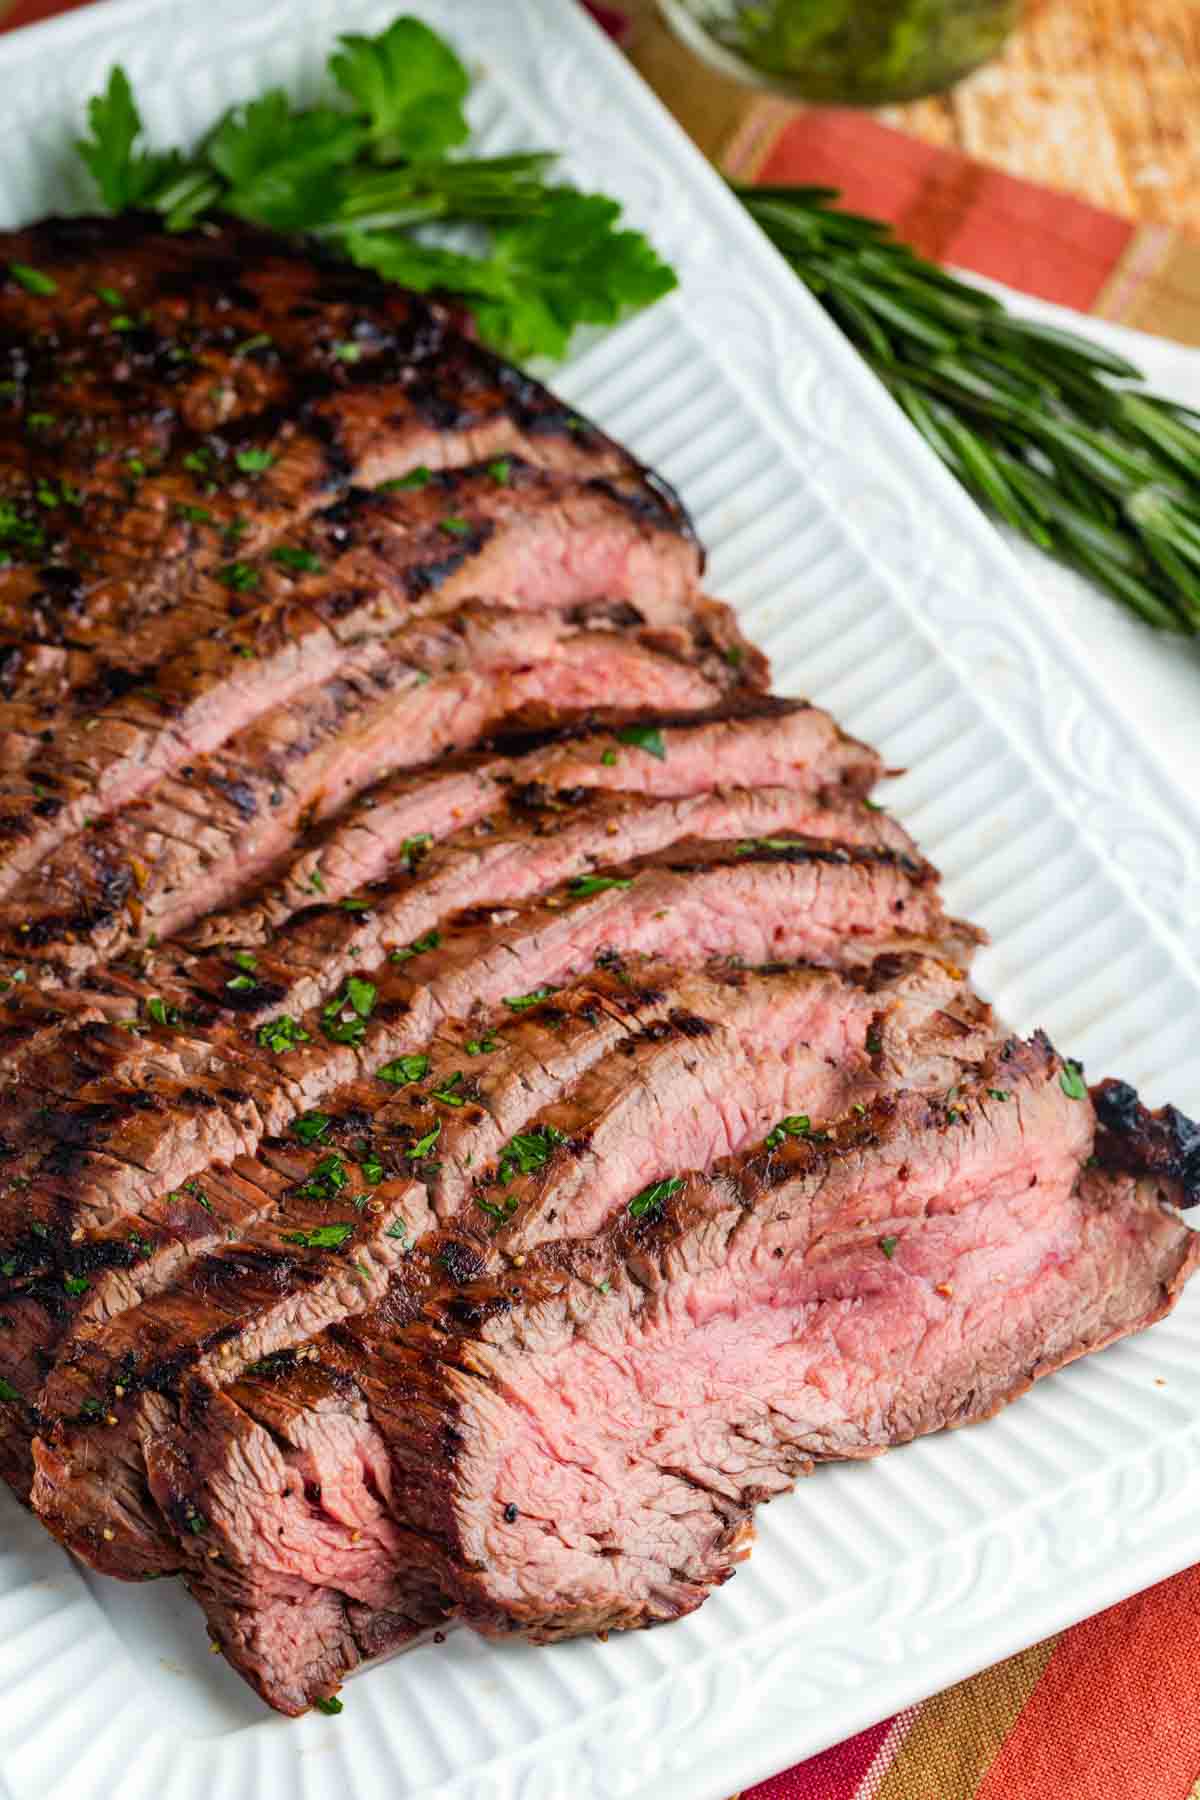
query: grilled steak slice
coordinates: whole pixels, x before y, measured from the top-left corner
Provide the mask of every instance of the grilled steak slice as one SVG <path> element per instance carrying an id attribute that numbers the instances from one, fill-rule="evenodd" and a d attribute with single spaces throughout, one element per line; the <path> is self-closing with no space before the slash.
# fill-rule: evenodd
<path id="1" fill-rule="evenodd" d="M 214 1161 L 232 1161 L 341 1084 L 397 1055 L 419 1050 L 443 1019 L 498 1004 L 518 986 L 526 992 L 563 983 L 592 966 L 598 956 L 651 955 L 693 966 L 715 956 L 737 955 L 752 963 L 803 958 L 841 968 L 863 967 L 884 950 L 950 944 L 954 960 L 964 960 L 971 933 L 945 918 L 929 870 L 897 852 L 803 840 L 781 848 L 768 840 L 719 845 L 692 843 L 604 871 L 615 885 L 587 894 L 566 889 L 516 908 L 489 906 L 445 921 L 438 947 L 358 973 L 329 1000 L 330 967 L 364 925 L 365 914 L 326 908 L 289 937 L 289 960 L 258 954 L 249 1001 L 316 989 L 323 1002 L 299 1015 L 276 1015 L 257 1030 L 209 1024 L 203 1036 L 143 981 L 130 987 L 143 996 L 139 1035 L 123 1036 L 130 1077 L 121 1070 L 121 1029 L 97 1024 L 64 1033 L 51 1052 L 25 1056 L 20 1087 L 0 1097 L 0 1132 L 24 1120 L 26 1143 L 6 1160 L 0 1208 L 5 1255 L 20 1283 L 69 1246 L 71 1233 L 129 1213 Z M 212 1003 L 232 1007 L 242 997 L 227 966 L 210 975 Z M 116 1065 L 109 1078 L 87 1081 L 97 1055 Z"/>
<path id="2" fill-rule="evenodd" d="M 881 758 L 841 732 L 827 714 L 807 703 L 753 695 L 732 698 L 713 712 L 624 718 L 603 732 L 594 716 L 564 740 L 560 730 L 539 734 L 508 756 L 483 753 L 398 775 L 376 785 L 316 833 L 266 891 L 241 906 L 208 919 L 190 936 L 195 943 L 252 945 L 266 941 L 270 931 L 312 900 L 314 891 L 334 902 L 382 878 L 414 840 L 439 839 L 481 820 L 510 790 L 553 796 L 579 789 L 607 788 L 667 795 L 691 795 L 722 787 L 777 787 L 812 793 L 834 807 L 838 797 L 856 798 L 870 789 L 883 773 Z M 861 839 L 858 826 L 849 841 L 876 841 L 911 850 L 907 835 L 879 814 L 878 837 Z M 849 825 L 844 812 L 811 835 L 842 838 Z M 656 730 L 663 754 L 649 754 L 637 741 Z M 635 690 L 613 679 L 610 690 L 629 699 Z"/>
<path id="3" fill-rule="evenodd" d="M 264 716 L 219 750 L 159 782 L 150 797 L 63 846 L 0 903 L 0 948 L 23 963 L 49 964 L 42 976 L 72 977 L 152 936 L 169 937 L 252 881 L 287 850 L 301 821 L 333 813 L 343 799 L 398 762 L 429 760 L 443 749 L 460 750 L 481 736 L 498 717 L 531 703 L 569 711 L 598 676 L 620 675 L 629 694 L 703 703 L 720 693 L 721 670 L 677 663 L 630 638 L 573 629 L 561 615 L 524 616 L 476 607 L 359 647 L 337 678 Z M 310 878 L 303 905 L 317 892 Z"/>
<path id="4" fill-rule="evenodd" d="M 385 1611 L 407 1592 L 395 1541 L 414 1531 L 432 1617 L 452 1605 L 481 1629 L 538 1639 L 670 1619 L 697 1606 L 747 1552 L 752 1509 L 824 1458 L 868 1456 L 927 1431 L 988 1416 L 1039 1376 L 1162 1315 L 1196 1262 L 1195 1241 L 1146 1181 L 1077 1171 L 1091 1141 L 1091 1108 L 1066 1096 L 1049 1046 L 1009 1044 L 952 1106 L 913 1095 L 885 1096 L 820 1140 L 795 1138 L 724 1165 L 586 1243 L 546 1245 L 500 1278 L 462 1279 L 417 1251 L 384 1305 L 218 1396 L 198 1385 L 186 1393 L 179 1426 L 147 1447 L 154 1496 L 175 1525 L 214 1638 L 270 1703 L 297 1712 L 337 1680 L 322 1642 L 349 1644 L 348 1668 L 364 1653 L 360 1594 L 375 1591 Z M 180 1526 L 188 1516 L 204 1518 L 202 1544 Z M 341 1617 L 339 1632 L 308 1628 L 314 1621 Z M 361 1470 L 387 1469 L 387 1480 L 366 1482 Z"/>
<path id="5" fill-rule="evenodd" d="M 635 483 L 582 483 L 509 459 L 504 483 L 486 468 L 432 477 L 424 488 L 380 495 L 357 490 L 309 523 L 302 542 L 277 548 L 301 564 L 257 566 L 243 557 L 226 565 L 226 580 L 264 601 L 241 621 L 228 618 L 229 588 L 211 581 L 225 611 L 222 628 L 140 677 L 136 688 L 100 708 L 88 692 L 88 714 L 32 736 L 24 715 L 2 741 L 7 777 L 0 792 L 0 892 L 65 836 L 145 793 L 155 780 L 217 746 L 269 709 L 339 675 L 355 657 L 355 640 L 390 636 L 416 617 L 446 614 L 465 601 L 483 598 L 520 611 L 572 610 L 593 601 L 620 602 L 665 645 L 693 652 L 698 554 L 664 508 L 652 510 Z"/>
<path id="6" fill-rule="evenodd" d="M 761 1136 L 781 1117 L 794 1129 L 838 1111 L 856 1091 L 868 1098 L 878 1085 L 865 1042 L 893 996 L 812 968 L 667 977 L 662 988 L 601 975 L 530 1013 L 517 1028 L 506 1022 L 466 1045 L 460 1033 L 440 1034 L 426 1055 L 390 1067 L 385 1082 L 352 1085 L 297 1122 L 295 1130 L 318 1144 L 303 1157 L 292 1143 L 262 1148 L 270 1179 L 246 1161 L 236 1171 L 249 1190 L 288 1178 L 348 1236 L 353 1222 L 348 1195 L 382 1211 L 394 1194 L 414 1212 L 407 1185 L 412 1171 L 448 1221 L 460 1212 L 464 1236 L 451 1245 L 457 1262 L 481 1269 L 498 1248 L 510 1256 L 550 1236 L 591 1237 L 610 1209 L 663 1166 L 703 1166 Z M 145 1443 L 163 1430 L 173 1397 L 191 1370 L 218 1384 L 266 1353 L 296 1344 L 297 1288 L 308 1320 L 325 1303 L 331 1318 L 366 1309 L 374 1297 L 369 1280 L 347 1291 L 345 1269 L 353 1247 L 328 1243 L 328 1296 L 306 1260 L 293 1280 L 278 1247 L 292 1238 L 294 1201 L 267 1220 L 252 1199 L 249 1223 L 234 1242 L 192 1264 L 156 1294 L 114 1317 L 103 1284 L 80 1314 L 39 1400 L 42 1419 L 60 1421 L 39 1446 L 35 1503 L 51 1528 L 104 1571 L 136 1579 L 172 1566 L 176 1554 L 144 1492 L 141 1473 Z M 153 1277 L 157 1225 L 129 1222 L 147 1253 L 132 1279 Z M 491 1079 L 462 1073 L 481 1058 L 498 1060 Z M 522 1178 L 540 1167 L 547 1177 L 531 1201 Z M 259 1265 L 269 1256 L 275 1285 L 265 1302 Z M 75 1267 L 92 1268 L 97 1245 L 84 1244 Z M 942 984 L 947 999 L 961 979 L 946 975 Z"/>
<path id="7" fill-rule="evenodd" d="M 428 466 L 526 449 L 535 461 L 601 475 L 629 473 L 632 460 L 543 390 L 449 328 L 447 311 L 355 271 L 333 270 L 260 232 L 253 243 L 238 226 L 205 244 L 136 226 L 142 279 L 124 261 L 136 254 L 129 233 L 120 247 L 120 276 L 96 256 L 95 234 L 112 222 L 53 224 L 5 241 L 60 268 L 68 241 L 107 276 L 85 295 L 78 292 L 79 263 L 56 294 L 32 296 L 10 276 L 0 290 L 0 352 L 14 377 L 5 411 L 22 432 L 19 454 L 0 472 L 19 513 L 8 542 L 32 566 L 7 580 L 5 602 L 27 593 L 42 636 L 103 636 L 115 618 L 125 630 L 188 578 L 194 545 L 179 527 L 197 508 L 223 527 L 239 522 L 246 547 L 261 545 L 281 520 L 341 491 L 352 478 L 367 483 Z M 216 533 L 199 541 L 200 563 L 224 560 Z M 19 636 L 28 633 L 29 611 L 8 605 Z M 70 583 L 42 579 L 46 565 L 78 577 Z M 270 458 L 270 480 L 253 486 L 240 477 L 264 473 L 262 456 Z M 130 592 L 114 591 L 128 575 Z"/>

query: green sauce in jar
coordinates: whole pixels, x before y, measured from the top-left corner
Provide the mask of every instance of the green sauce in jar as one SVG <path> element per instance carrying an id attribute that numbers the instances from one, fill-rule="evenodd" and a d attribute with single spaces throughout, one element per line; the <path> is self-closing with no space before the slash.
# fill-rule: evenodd
<path id="1" fill-rule="evenodd" d="M 910 99 L 947 88 L 997 53 L 1015 22 L 1020 0 L 659 0 L 664 13 L 688 44 L 730 71 L 816 102 L 870 106 Z"/>

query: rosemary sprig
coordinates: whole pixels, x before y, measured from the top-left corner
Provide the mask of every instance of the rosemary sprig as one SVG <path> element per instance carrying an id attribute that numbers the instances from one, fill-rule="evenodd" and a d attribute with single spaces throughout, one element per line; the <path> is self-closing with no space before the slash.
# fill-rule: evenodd
<path id="1" fill-rule="evenodd" d="M 929 444 L 973 497 L 1037 546 L 1087 576 L 1154 627 L 1178 633 L 1200 633 L 1200 416 L 1143 390 L 1141 372 L 1123 359 L 1068 332 L 1010 317 L 997 299 L 965 284 L 913 253 L 880 222 L 836 209 L 837 192 L 823 187 L 737 187 L 743 204 L 891 392 Z"/>

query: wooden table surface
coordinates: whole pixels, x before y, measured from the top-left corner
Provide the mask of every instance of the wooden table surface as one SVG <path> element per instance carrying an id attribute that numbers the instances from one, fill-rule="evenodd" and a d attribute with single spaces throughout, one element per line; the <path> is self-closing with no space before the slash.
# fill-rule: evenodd
<path id="1" fill-rule="evenodd" d="M 1187 227 L 1200 235 L 1200 0 L 1036 0 L 1003 58 L 977 74 L 948 97 L 883 110 L 881 118 L 926 140 L 954 147 L 1013 174 L 1068 191 L 1131 218 Z"/>

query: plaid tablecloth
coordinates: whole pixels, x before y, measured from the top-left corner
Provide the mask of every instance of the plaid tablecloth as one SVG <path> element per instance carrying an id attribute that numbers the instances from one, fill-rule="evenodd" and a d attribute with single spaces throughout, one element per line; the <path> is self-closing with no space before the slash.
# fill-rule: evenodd
<path id="1" fill-rule="evenodd" d="M 738 1800 L 1200 1800 L 1200 1568 L 1194 1568 L 907 1711 L 748 1791 Z M 890 220 L 916 249 L 1042 298 L 1191 344 L 1200 344 L 1200 243 L 1161 226 L 1140 226 L 906 137 L 856 113 L 798 110 L 706 75 L 682 81 L 662 39 L 649 35 L 633 48 L 641 68 L 705 151 L 740 180 L 823 182 L 841 189 L 848 205 Z M 36 22 L 88 0 L 0 0 L 0 31 Z M 618 37 L 627 24 L 622 12 L 596 5 L 592 9 Z"/>

